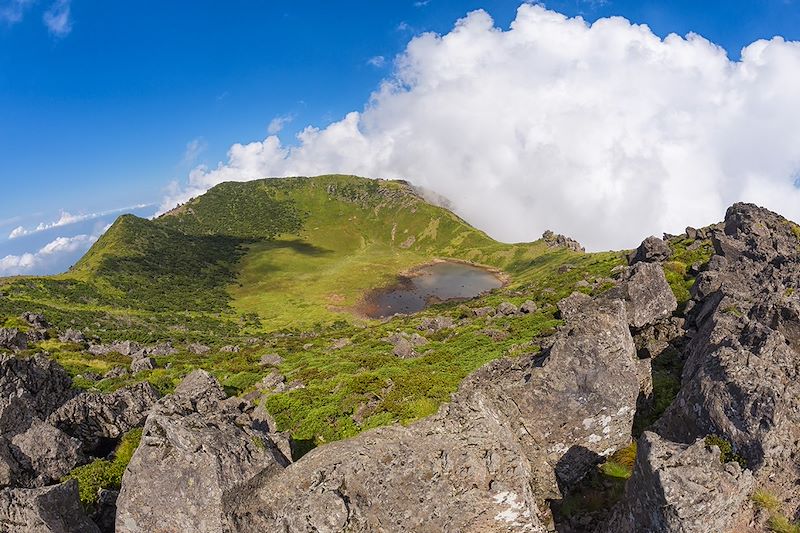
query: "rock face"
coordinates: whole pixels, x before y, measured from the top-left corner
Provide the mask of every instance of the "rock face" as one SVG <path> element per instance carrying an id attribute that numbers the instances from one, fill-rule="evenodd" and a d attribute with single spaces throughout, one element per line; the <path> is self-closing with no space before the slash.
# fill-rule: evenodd
<path id="1" fill-rule="evenodd" d="M 610 522 L 600 527 L 596 532 L 634 533 L 645 531 L 652 533 L 698 533 L 731 531 L 734 524 L 735 511 L 748 501 L 753 488 L 753 477 L 749 470 L 743 471 L 737 462 L 720 463 L 720 448 L 707 446 L 701 439 L 690 445 L 682 445 L 666 441 L 654 433 L 645 432 L 639 440 L 637 458 L 633 475 L 627 485 L 625 495 Z"/>
<path id="2" fill-rule="evenodd" d="M 0 531 L 19 533 L 101 533 L 96 525 L 87 517 L 80 504 L 78 497 L 77 482 L 73 480 L 61 484 L 39 489 L 0 489 Z"/>
<path id="3" fill-rule="evenodd" d="M 556 234 L 550 230 L 547 230 L 543 233 L 542 238 L 549 247 L 562 247 L 577 252 L 585 252 L 585 250 L 578 241 L 560 234 Z"/>
<path id="4" fill-rule="evenodd" d="M 142 533 L 179 531 L 210 532 L 228 531 L 227 520 L 228 510 L 247 490 L 246 485 L 253 482 L 255 477 L 265 480 L 285 467 L 289 463 L 267 434 L 257 429 L 258 425 L 251 415 L 253 406 L 234 398 L 227 400 L 220 384 L 207 372 L 198 370 L 186 377 L 173 394 L 165 397 L 154 405 L 146 422 L 141 443 L 134 455 L 123 478 L 122 487 L 117 503 L 116 531 L 122 533 Z"/>
<path id="5" fill-rule="evenodd" d="M 18 350 L 25 350 L 28 346 L 28 337 L 17 329 L 11 328 L 0 328 L 0 348 L 17 351 Z"/>
<path id="6" fill-rule="evenodd" d="M 37 418 L 31 418 L 27 429 L 18 433 L 9 439 L 17 465 L 17 470 L 13 485 L 19 486 L 40 487 L 54 483 L 58 481 L 78 465 L 85 461 L 80 449 L 80 442 L 70 437 L 60 430 Z"/>
<path id="7" fill-rule="evenodd" d="M 316 449 L 272 479 L 258 481 L 238 505 L 231 519 L 235 531 L 284 531 L 369 532 L 373 531 L 464 532 L 544 532 L 539 505 L 579 478 L 605 454 L 628 442 L 639 387 L 634 348 L 623 301 L 595 302 L 588 298 L 569 315 L 547 357 L 496 361 L 464 381 L 453 402 L 442 407 L 437 415 L 407 427 L 394 426 L 367 432 L 355 438 Z"/>
<path id="8" fill-rule="evenodd" d="M 640 262 L 662 262 L 667 260 L 672 254 L 671 250 L 665 241 L 655 236 L 652 236 L 645 239 L 629 258 L 629 264 L 633 265 Z"/>
<path id="9" fill-rule="evenodd" d="M 143 425 L 150 409 L 159 398 L 158 392 L 148 383 L 144 382 L 118 390 L 109 394 L 98 394 L 88 393 L 77 396 L 68 401 L 49 416 L 48 421 L 68 434 L 79 439 L 83 444 L 84 450 L 89 453 L 96 451 L 105 441 L 118 439 L 132 429 Z"/>
<path id="10" fill-rule="evenodd" d="M 645 263 L 639 262 L 623 273 L 621 283 L 606 293 L 605 298 L 616 298 L 624 300 L 630 327 L 639 329 L 670 317 L 677 307 L 677 301 L 666 279 L 661 265 L 654 263 Z"/>
<path id="11" fill-rule="evenodd" d="M 735 452 L 744 457 L 760 484 L 768 479 L 780 494 L 794 504 L 784 512 L 795 512 L 800 501 L 797 485 L 800 481 L 800 472 L 786 465 L 797 465 L 800 454 L 800 259 L 800 243 L 793 225 L 778 215 L 749 204 L 737 204 L 728 209 L 723 228 L 713 232 L 712 239 L 716 252 L 705 271 L 700 274 L 693 290 L 694 297 L 687 318 L 688 326 L 697 329 L 687 347 L 681 391 L 655 428 L 661 435 L 675 441 L 688 443 L 712 433 L 731 442 Z"/>
<path id="12" fill-rule="evenodd" d="M 64 370 L 56 363 L 44 356 L 39 355 L 29 358 L 20 358 L 0 354 L 0 424 L 9 414 L 16 416 L 20 413 L 10 413 L 16 409 L 8 409 L 10 402 L 19 400 L 19 405 L 24 406 L 26 412 L 30 415 L 45 419 L 53 411 L 75 395 L 76 391 L 71 389 L 71 381 Z"/>

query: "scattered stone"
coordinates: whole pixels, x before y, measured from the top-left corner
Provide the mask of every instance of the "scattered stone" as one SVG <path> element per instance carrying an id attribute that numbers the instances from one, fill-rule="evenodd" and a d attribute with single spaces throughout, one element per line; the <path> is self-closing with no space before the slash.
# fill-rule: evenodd
<path id="1" fill-rule="evenodd" d="M 519 308 L 520 313 L 525 314 L 530 314 L 535 313 L 538 309 L 537 303 L 531 300 L 526 300 Z"/>
<path id="2" fill-rule="evenodd" d="M 32 329 L 37 330 L 43 331 L 49 329 L 50 325 L 44 316 L 45 315 L 29 312 L 24 312 L 21 317 Z"/>
<path id="3" fill-rule="evenodd" d="M 311 350 L 309 349 L 313 348 L 313 343 L 305 343 L 302 347 L 303 350 L 306 351 Z"/>
<path id="4" fill-rule="evenodd" d="M 71 480 L 61 484 L 37 489 L 0 489 L 0 531 L 19 533 L 99 533 L 97 526 L 86 516 L 79 499 L 77 481 Z"/>
<path id="5" fill-rule="evenodd" d="M 495 309 L 492 307 L 481 307 L 477 308 L 473 308 L 472 311 L 473 315 L 477 317 L 484 317 L 493 316 L 495 313 Z"/>
<path id="6" fill-rule="evenodd" d="M 125 376 L 129 374 L 129 370 L 124 367 L 119 366 L 113 368 L 107 372 L 103 375 L 103 379 L 110 379 L 119 378 Z"/>
<path id="7" fill-rule="evenodd" d="M 332 350 L 336 350 L 341 349 L 351 344 L 351 342 L 352 342 L 350 338 L 338 338 L 340 339 L 335 339 L 332 343 L 331 348 Z"/>
<path id="8" fill-rule="evenodd" d="M 503 302 L 498 306 L 497 311 L 497 315 L 511 316 L 517 314 L 519 310 L 517 306 L 509 302 Z"/>
<path id="9" fill-rule="evenodd" d="M 58 337 L 61 342 L 70 343 L 83 344 L 86 340 L 84 335 L 81 331 L 72 329 L 68 329 Z"/>
<path id="10" fill-rule="evenodd" d="M 580 280 L 576 282 L 575 286 L 578 288 L 587 288 L 591 287 L 591 284 L 586 280 Z"/>
<path id="11" fill-rule="evenodd" d="M 428 317 L 423 319 L 417 329 L 427 332 L 429 334 L 433 334 L 445 329 L 454 328 L 455 324 L 452 318 L 444 316 L 438 316 L 434 317 Z"/>
<path id="12" fill-rule="evenodd" d="M 146 353 L 153 356 L 168 356 L 176 354 L 178 351 L 168 342 L 167 342 L 157 344 L 150 348 L 146 350 Z"/>
<path id="13" fill-rule="evenodd" d="M 416 350 L 416 348 L 425 344 L 428 342 L 426 338 L 416 333 L 410 335 L 404 332 L 394 333 L 385 340 L 393 346 L 393 355 L 402 359 L 406 359 L 418 357 L 419 355 Z"/>
<path id="14" fill-rule="evenodd" d="M 192 343 L 187 346 L 187 350 L 191 353 L 198 355 L 202 355 L 206 354 L 211 351 L 211 348 L 203 344 L 199 343 Z"/>
<path id="15" fill-rule="evenodd" d="M 265 354 L 261 356 L 259 363 L 260 366 L 272 366 L 276 367 L 283 363 L 283 358 L 277 354 L 273 353 L 268 353 L 270 354 Z"/>
<path id="16" fill-rule="evenodd" d="M 487 328 L 478 331 L 478 334 L 484 335 L 488 337 L 495 342 L 499 342 L 505 340 L 509 337 L 509 333 L 505 331 L 491 328 Z"/>
<path id="17" fill-rule="evenodd" d="M 133 360 L 130 366 L 131 372 L 136 373 L 147 370 L 153 370 L 156 366 L 155 359 L 148 357 L 142 357 Z"/>
<path id="18" fill-rule="evenodd" d="M 237 353 L 240 351 L 240 347 L 237 345 L 227 345 L 220 348 L 220 352 L 227 353 Z"/>
<path id="19" fill-rule="evenodd" d="M 629 264 L 633 265 L 640 262 L 663 262 L 671 258 L 672 252 L 669 246 L 665 241 L 654 236 L 645 239 L 640 245 L 629 257 Z"/>

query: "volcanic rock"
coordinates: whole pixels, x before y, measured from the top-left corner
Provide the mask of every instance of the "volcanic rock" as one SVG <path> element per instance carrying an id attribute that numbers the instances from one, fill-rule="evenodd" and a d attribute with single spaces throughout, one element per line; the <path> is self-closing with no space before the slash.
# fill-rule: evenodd
<path id="1" fill-rule="evenodd" d="M 672 252 L 668 244 L 663 240 L 654 236 L 652 236 L 645 239 L 640 245 L 629 257 L 629 264 L 633 265 L 640 262 L 662 262 L 667 260 L 672 256 Z"/>
<path id="2" fill-rule="evenodd" d="M 86 516 L 78 497 L 78 486 L 74 479 L 61 484 L 37 489 L 0 489 L 0 531 L 18 533 L 101 533 L 96 525 Z"/>

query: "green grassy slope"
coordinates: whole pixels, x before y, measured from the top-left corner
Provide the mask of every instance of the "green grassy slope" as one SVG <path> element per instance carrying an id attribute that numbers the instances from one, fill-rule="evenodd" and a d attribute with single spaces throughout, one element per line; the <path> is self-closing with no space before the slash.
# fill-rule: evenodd
<path id="1" fill-rule="evenodd" d="M 364 429 L 398 421 L 405 423 L 430 414 L 454 391 L 463 377 L 494 358 L 537 351 L 537 337 L 558 324 L 555 302 L 574 290 L 597 292 L 604 288 L 603 280 L 623 259 L 620 253 L 583 254 L 548 247 L 542 242 L 512 245 L 497 242 L 448 211 L 425 202 L 406 184 L 338 175 L 223 184 L 153 221 L 123 215 L 72 270 L 60 276 L 0 279 L 0 323 L 13 323 L 22 311 L 42 311 L 57 328 L 75 327 L 101 340 L 128 339 L 144 342 L 172 341 L 179 353 L 157 358 L 158 368 L 135 375 L 92 382 L 78 379 L 78 385 L 107 391 L 145 379 L 167 392 L 192 368 L 203 367 L 216 374 L 231 393 L 249 393 L 271 369 L 258 366 L 260 355 L 277 352 L 284 359 L 278 370 L 290 381 L 297 380 L 305 387 L 264 398 L 281 429 L 290 430 L 296 437 L 320 443 L 352 435 Z M 473 307 L 534 299 L 541 311 L 520 318 L 475 318 L 464 304 L 443 304 L 414 316 L 378 321 L 364 319 L 353 312 L 366 290 L 392 282 L 398 273 L 438 258 L 468 261 L 501 269 L 510 280 L 506 287 L 467 304 Z M 393 356 L 385 337 L 396 331 L 414 332 L 422 319 L 439 313 L 459 320 L 458 327 L 430 336 L 420 358 L 404 360 Z M 32 350 L 46 350 L 74 375 L 106 371 L 126 360 L 116 355 L 93 357 L 75 345 L 47 340 Z M 194 340 L 210 345 L 213 350 L 202 356 L 189 353 L 184 346 Z M 218 350 L 229 343 L 241 346 L 237 354 Z M 333 343 L 345 337 L 351 343 L 336 350 Z"/>

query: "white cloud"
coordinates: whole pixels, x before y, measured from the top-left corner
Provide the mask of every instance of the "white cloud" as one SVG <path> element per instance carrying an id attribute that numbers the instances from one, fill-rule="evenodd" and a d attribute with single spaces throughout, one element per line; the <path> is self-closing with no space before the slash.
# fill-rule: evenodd
<path id="1" fill-rule="evenodd" d="M 741 61 L 730 61 L 722 49 L 698 35 L 656 37 L 649 28 L 618 17 L 601 19 L 589 26 L 582 18 L 568 18 L 538 5 L 523 4 L 509 30 L 498 29 L 485 11 L 472 12 L 445 35 L 423 34 L 413 39 L 396 62 L 393 77 L 385 81 L 362 112 L 353 112 L 323 129 L 308 127 L 299 134 L 297 146 L 286 146 L 276 137 L 230 147 L 227 161 L 214 168 L 198 167 L 191 172 L 187 184 L 173 189 L 161 208 L 167 208 L 222 181 L 339 172 L 376 177 L 405 178 L 450 198 L 459 214 L 499 239 L 511 241 L 536 239 L 547 227 L 574 236 L 593 249 L 631 247 L 648 234 L 680 231 L 686 224 L 702 225 L 721 219 L 727 206 L 738 200 L 754 201 L 800 220 L 800 191 L 794 183 L 800 169 L 800 44 L 778 38 L 756 41 L 742 50 Z"/>
<path id="2" fill-rule="evenodd" d="M 10 25 L 21 21 L 27 8 L 33 4 L 34 0 L 0 0 L 0 21 Z"/>
<path id="3" fill-rule="evenodd" d="M 45 25 L 52 34 L 57 37 L 63 37 L 69 34 L 72 30 L 71 9 L 71 0 L 55 0 L 43 15 L 43 21 Z"/>
<path id="4" fill-rule="evenodd" d="M 9 234 L 8 238 L 13 239 L 59 227 L 70 225 L 76 223 L 95 219 L 116 213 L 149 207 L 151 204 L 140 204 L 136 205 L 93 213 L 83 214 L 72 214 L 63 210 L 59 219 L 53 222 L 41 222 L 35 228 L 27 229 L 22 226 L 17 227 Z"/>
<path id="5" fill-rule="evenodd" d="M 98 239 L 100 235 L 78 235 L 70 237 L 59 237 L 45 245 L 36 252 L 17 255 L 8 255 L 0 260 L 0 276 L 19 275 L 46 268 L 56 262 L 64 255 L 87 250 Z"/>
<path id="6" fill-rule="evenodd" d="M 294 114 L 288 114 L 286 115 L 278 116 L 273 118 L 270 122 L 267 128 L 268 135 L 275 135 L 281 131 L 282 131 L 284 127 L 294 119 Z"/>
<path id="7" fill-rule="evenodd" d="M 386 61 L 385 57 L 381 55 L 377 55 L 369 59 L 367 62 L 369 65 L 374 67 L 379 68 L 383 67 L 386 63 Z"/>
<path id="8" fill-rule="evenodd" d="M 182 160 L 184 165 L 191 165 L 195 164 L 199 156 L 204 152 L 205 152 L 208 146 L 206 141 L 201 138 L 196 138 L 187 143 Z"/>

